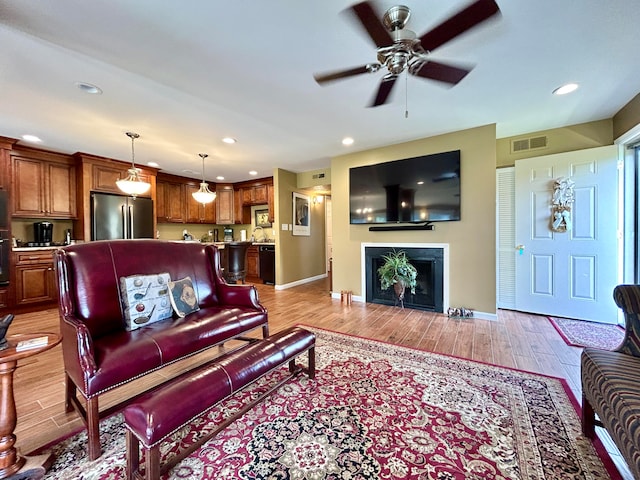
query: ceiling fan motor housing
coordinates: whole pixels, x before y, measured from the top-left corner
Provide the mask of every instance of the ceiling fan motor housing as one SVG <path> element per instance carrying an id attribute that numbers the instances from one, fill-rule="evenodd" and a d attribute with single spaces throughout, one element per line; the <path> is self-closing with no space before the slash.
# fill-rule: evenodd
<path id="1" fill-rule="evenodd" d="M 402 5 L 398 5 L 392 7 L 387 10 L 383 17 L 383 22 L 384 26 L 392 32 L 398 30 L 403 29 L 409 19 L 410 15 L 410 8 L 406 6 Z"/>

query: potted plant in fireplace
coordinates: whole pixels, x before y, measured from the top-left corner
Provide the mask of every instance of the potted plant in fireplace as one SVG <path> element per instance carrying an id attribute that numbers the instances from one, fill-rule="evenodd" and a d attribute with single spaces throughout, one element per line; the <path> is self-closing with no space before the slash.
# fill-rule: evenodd
<path id="1" fill-rule="evenodd" d="M 410 289 L 411 293 L 415 293 L 417 270 L 410 262 L 406 255 L 406 251 L 394 251 L 382 256 L 384 262 L 382 266 L 378 268 L 377 272 L 380 278 L 381 285 L 381 289 L 385 290 L 393 286 L 397 301 L 404 307 L 403 301 L 406 287 Z"/>

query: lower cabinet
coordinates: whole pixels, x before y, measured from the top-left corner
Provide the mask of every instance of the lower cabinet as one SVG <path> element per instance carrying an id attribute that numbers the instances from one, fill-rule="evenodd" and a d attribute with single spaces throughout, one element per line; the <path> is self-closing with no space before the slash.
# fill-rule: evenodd
<path id="1" fill-rule="evenodd" d="M 260 277 L 259 266 L 259 248 L 257 245 L 253 245 L 248 248 L 247 253 L 247 263 L 246 268 L 248 277 Z"/>
<path id="2" fill-rule="evenodd" d="M 9 289 L 7 288 L 0 288 L 0 308 L 7 308 L 9 305 Z"/>
<path id="3" fill-rule="evenodd" d="M 23 252 L 15 252 L 15 267 L 16 271 L 15 282 L 15 306 L 38 304 L 36 303 L 49 303 L 57 301 L 57 294 L 53 260 L 53 250 L 41 250 L 43 251 Z"/>

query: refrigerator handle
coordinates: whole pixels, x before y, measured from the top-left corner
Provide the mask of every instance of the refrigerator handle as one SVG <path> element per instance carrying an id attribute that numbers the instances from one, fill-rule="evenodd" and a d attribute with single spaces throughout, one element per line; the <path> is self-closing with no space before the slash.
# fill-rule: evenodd
<path id="1" fill-rule="evenodd" d="M 123 228 L 123 236 L 125 239 L 128 238 L 128 227 L 126 219 L 126 216 L 125 205 L 121 205 L 121 217 Z"/>
<path id="2" fill-rule="evenodd" d="M 133 208 L 130 204 L 128 207 L 128 211 L 129 215 L 128 214 L 129 224 L 129 234 L 128 238 L 135 238 L 134 233 L 134 212 Z"/>

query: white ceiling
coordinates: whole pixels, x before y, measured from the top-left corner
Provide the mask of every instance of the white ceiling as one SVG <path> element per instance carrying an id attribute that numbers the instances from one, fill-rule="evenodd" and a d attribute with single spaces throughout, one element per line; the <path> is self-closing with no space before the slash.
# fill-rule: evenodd
<path id="1" fill-rule="evenodd" d="M 257 169 L 259 177 L 271 175 L 276 167 L 298 172 L 326 167 L 333 156 L 496 122 L 498 138 L 611 117 L 640 91 L 640 11 L 637 0 L 497 0 L 503 14 L 434 51 L 433 59 L 477 66 L 459 85 L 448 89 L 437 82 L 411 77 L 398 81 L 389 104 L 367 109 L 383 72 L 346 79 L 320 87 L 312 74 L 359 66 L 376 60 L 373 42 L 342 11 L 353 3 L 347 0 L 202 0 L 180 1 L 154 0 L 1 0 L 0 13 L 0 135 L 17 138 L 26 133 L 40 136 L 42 148 L 71 153 L 78 151 L 130 161 L 130 141 L 123 133 L 133 130 L 142 136 L 136 143 L 136 163 L 156 162 L 167 172 L 198 177 L 201 170 L 200 152 L 208 153 L 207 179 L 222 175 L 232 182 L 249 179 L 248 170 Z M 413 13 L 407 26 L 420 35 L 464 7 L 467 0 L 406 0 Z M 551 90 L 567 82 L 578 82 L 582 88 L 569 96 L 551 96 Z M 102 87 L 103 95 L 87 95 L 74 86 L 75 82 L 87 82 Z M 352 136 L 356 143 L 348 149 L 340 144 L 343 136 Z M 381 13 L 395 2 L 383 0 L 376 4 Z M 220 142 L 223 136 L 238 138 L 234 146 Z M 405 92 L 410 116 L 405 118 Z"/>

